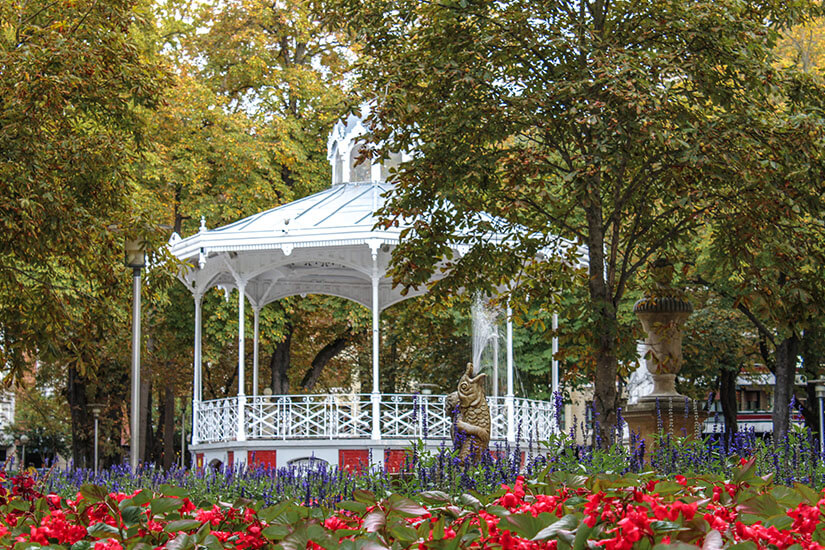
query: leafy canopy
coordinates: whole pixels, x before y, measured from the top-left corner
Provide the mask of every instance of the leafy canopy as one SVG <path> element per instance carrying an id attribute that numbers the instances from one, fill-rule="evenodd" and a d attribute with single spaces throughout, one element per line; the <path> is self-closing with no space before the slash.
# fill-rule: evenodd
<path id="1" fill-rule="evenodd" d="M 595 379 L 595 404 L 605 426 L 611 424 L 618 403 L 616 387 L 619 341 L 629 335 L 619 331 L 618 307 L 645 264 L 691 236 L 701 226 L 741 205 L 773 211 L 775 206 L 809 196 L 820 167 L 821 116 L 797 107 L 816 85 L 774 65 L 774 49 L 781 31 L 816 9 L 812 2 L 554 1 L 474 1 L 423 3 L 407 0 L 340 0 L 341 14 L 360 44 L 359 83 L 362 96 L 374 102 L 371 118 L 373 146 L 380 152 L 406 150 L 418 152 L 395 178 L 397 186 L 384 216 L 387 225 L 403 216 L 419 219 L 395 254 L 395 277 L 406 284 L 423 284 L 437 269 L 451 269 L 442 286 L 491 289 L 510 284 L 545 299 L 571 282 L 572 246 L 565 261 L 533 262 L 540 249 L 560 245 L 559 237 L 584 245 L 587 274 L 573 280 L 586 289 Z M 510 236 L 509 246 L 495 249 L 488 239 L 494 229 Z M 462 258 L 451 258 L 448 244 L 457 240 L 470 247 Z M 455 239 L 455 229 L 473 228 L 468 237 Z M 479 215 L 480 211 L 495 215 L 497 222 Z"/>

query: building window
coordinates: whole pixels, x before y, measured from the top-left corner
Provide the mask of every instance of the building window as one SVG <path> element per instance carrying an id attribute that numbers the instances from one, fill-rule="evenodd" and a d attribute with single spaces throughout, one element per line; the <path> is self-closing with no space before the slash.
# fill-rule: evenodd
<path id="1" fill-rule="evenodd" d="M 760 391 L 745 391 L 745 409 L 751 411 L 755 411 L 760 410 Z"/>

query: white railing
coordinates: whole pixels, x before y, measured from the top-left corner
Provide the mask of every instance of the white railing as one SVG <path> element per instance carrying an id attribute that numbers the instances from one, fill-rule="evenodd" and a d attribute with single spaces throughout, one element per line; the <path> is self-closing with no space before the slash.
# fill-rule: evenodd
<path id="1" fill-rule="evenodd" d="M 515 424 L 516 437 L 522 440 L 541 441 L 546 441 L 556 432 L 557 428 L 554 412 L 554 405 L 550 402 L 544 401 L 515 398 Z"/>
<path id="2" fill-rule="evenodd" d="M 245 434 L 247 439 L 267 440 L 338 439 L 371 439 L 372 407 L 371 394 L 328 394 L 324 395 L 289 395 L 245 397 Z M 449 439 L 453 412 L 448 409 L 445 395 L 406 394 L 381 394 L 378 409 L 381 439 Z M 238 402 L 236 397 L 201 402 L 197 408 L 196 442 L 208 443 L 236 440 L 238 428 Z M 556 430 L 552 403 L 513 397 L 513 435 L 523 440 L 545 440 Z M 506 440 L 508 433 L 508 399 L 504 397 L 488 397 L 492 423 L 491 440 Z"/>
<path id="3" fill-rule="evenodd" d="M 208 442 L 231 441 L 236 439 L 238 427 L 238 401 L 236 397 L 199 402 L 197 406 L 197 432 L 198 440 L 202 442 Z"/>
<path id="4" fill-rule="evenodd" d="M 248 398 L 246 411 L 247 437 L 251 439 L 304 439 L 333 438 L 370 438 L 371 413 L 369 395 L 348 395 L 309 395 L 261 396 Z"/>
<path id="5" fill-rule="evenodd" d="M 491 440 L 507 440 L 507 402 L 505 397 L 488 397 L 487 399 L 491 415 Z M 516 403 L 522 399 L 514 398 Z"/>

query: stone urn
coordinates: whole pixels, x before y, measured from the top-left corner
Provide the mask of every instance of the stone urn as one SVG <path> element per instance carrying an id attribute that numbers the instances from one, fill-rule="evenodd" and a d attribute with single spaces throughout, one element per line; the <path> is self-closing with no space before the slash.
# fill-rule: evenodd
<path id="1" fill-rule="evenodd" d="M 657 260 L 651 268 L 655 284 L 634 306 L 634 312 L 640 320 L 647 335 L 645 342 L 647 349 L 644 364 L 653 377 L 654 387 L 651 393 L 641 398 L 645 400 L 655 400 L 656 398 L 680 396 L 675 388 L 675 379 L 683 364 L 682 349 L 682 327 L 694 308 L 686 298 L 684 292 L 671 286 L 673 267 L 668 260 Z"/>

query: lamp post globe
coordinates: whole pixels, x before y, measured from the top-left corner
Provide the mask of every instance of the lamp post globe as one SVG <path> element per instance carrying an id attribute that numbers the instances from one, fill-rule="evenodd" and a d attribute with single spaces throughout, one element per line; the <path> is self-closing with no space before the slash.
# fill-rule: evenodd
<path id="1" fill-rule="evenodd" d="M 29 441 L 29 437 L 24 434 L 20 438 L 21 447 L 22 447 L 21 465 L 21 469 L 25 469 L 26 459 L 26 445 Z"/>
<path id="2" fill-rule="evenodd" d="M 97 475 L 99 469 L 99 417 L 104 407 L 102 404 L 89 404 L 89 408 L 94 418 L 94 471 Z"/>

